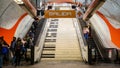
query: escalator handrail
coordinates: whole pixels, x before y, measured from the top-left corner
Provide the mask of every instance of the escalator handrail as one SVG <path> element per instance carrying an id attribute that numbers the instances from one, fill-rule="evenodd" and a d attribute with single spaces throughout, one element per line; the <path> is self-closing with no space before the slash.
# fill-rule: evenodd
<path id="1" fill-rule="evenodd" d="M 46 18 L 43 23 L 43 25 L 39 35 L 38 38 L 41 38 L 41 36 L 43 32 L 46 22 Z M 37 39 L 36 46 L 38 46 L 40 39 Z"/>
<path id="2" fill-rule="evenodd" d="M 80 23 L 82 22 L 78 19 L 77 18 L 78 23 L 78 27 L 81 35 L 81 37 L 83 41 L 84 46 L 82 47 L 81 51 L 82 53 L 82 50 L 86 51 L 87 54 L 88 54 L 88 45 L 85 39 L 83 34 L 82 25 Z M 83 57 L 84 53 L 82 54 L 81 52 L 82 57 L 85 62 L 88 62 L 88 56 L 84 56 Z M 81 46 L 80 45 L 80 47 L 81 47 Z M 87 49 L 87 50 L 86 50 L 86 49 Z"/>
<path id="3" fill-rule="evenodd" d="M 79 28 L 82 28 L 80 30 L 83 40 L 85 45 L 88 45 L 87 42 L 84 37 L 83 32 L 83 28 L 81 24 L 79 22 L 78 25 L 79 23 Z M 80 18 L 79 21 L 80 22 L 81 22 Z"/>

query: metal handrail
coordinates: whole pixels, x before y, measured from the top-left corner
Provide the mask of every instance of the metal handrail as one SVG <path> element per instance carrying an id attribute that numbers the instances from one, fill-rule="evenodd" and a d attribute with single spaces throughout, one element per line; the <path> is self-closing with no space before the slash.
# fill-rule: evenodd
<path id="1" fill-rule="evenodd" d="M 44 23 L 41 30 L 39 35 L 38 38 L 41 38 L 41 36 L 43 32 L 46 22 L 46 20 L 44 20 Z M 35 45 L 37 46 L 40 40 L 41 39 L 38 39 Z"/>

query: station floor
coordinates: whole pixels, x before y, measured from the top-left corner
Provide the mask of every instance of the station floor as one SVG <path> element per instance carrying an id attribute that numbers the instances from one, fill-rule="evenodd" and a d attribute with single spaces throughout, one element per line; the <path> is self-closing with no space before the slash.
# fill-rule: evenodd
<path id="1" fill-rule="evenodd" d="M 17 66 L 17 67 L 10 65 L 2 67 L 5 68 L 120 68 L 120 64 L 116 64 L 106 63 L 99 63 L 94 65 L 90 65 L 83 63 L 85 62 L 75 61 L 42 61 L 33 65 L 25 65 Z"/>

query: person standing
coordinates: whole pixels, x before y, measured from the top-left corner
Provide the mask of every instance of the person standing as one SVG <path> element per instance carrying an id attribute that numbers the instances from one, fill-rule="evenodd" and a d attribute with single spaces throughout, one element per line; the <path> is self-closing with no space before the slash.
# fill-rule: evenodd
<path id="1" fill-rule="evenodd" d="M 12 57 L 13 55 L 12 60 L 12 66 L 15 62 L 15 47 L 16 41 L 16 37 L 13 37 L 13 39 L 11 43 L 10 49 L 12 53 Z"/>
<path id="2" fill-rule="evenodd" d="M 21 56 L 26 59 L 26 56 L 25 56 L 27 49 L 25 47 L 27 43 L 26 38 L 23 38 L 22 41 L 22 45 L 23 43 L 22 48 L 22 52 Z"/>
<path id="3" fill-rule="evenodd" d="M 10 49 L 12 53 L 13 57 L 15 53 L 15 47 L 16 41 L 16 37 L 13 37 L 13 39 L 11 43 Z"/>
<path id="4" fill-rule="evenodd" d="M 88 39 L 89 34 L 89 30 L 88 26 L 85 26 L 83 29 L 83 33 L 86 40 Z"/>
<path id="5" fill-rule="evenodd" d="M 18 38 L 15 46 L 15 55 L 16 59 L 15 60 L 15 66 L 16 66 L 20 65 L 21 55 L 22 48 L 21 48 L 23 44 L 22 43 L 20 38 Z"/>

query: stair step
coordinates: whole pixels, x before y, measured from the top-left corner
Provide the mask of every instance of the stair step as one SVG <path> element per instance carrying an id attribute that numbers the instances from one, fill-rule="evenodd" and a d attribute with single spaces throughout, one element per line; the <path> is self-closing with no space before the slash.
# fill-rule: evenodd
<path id="1" fill-rule="evenodd" d="M 56 39 L 45 39 L 45 42 L 56 42 Z"/>
<path id="2" fill-rule="evenodd" d="M 55 47 L 55 44 L 44 44 L 44 47 Z"/>
<path id="3" fill-rule="evenodd" d="M 73 58 L 81 58 L 81 55 L 77 54 L 67 54 L 69 55 L 65 54 L 55 54 L 55 57 L 58 58 L 68 58 L 66 57 Z"/>
<path id="4" fill-rule="evenodd" d="M 55 46 L 45 46 L 42 48 L 55 48 Z"/>
<path id="5" fill-rule="evenodd" d="M 55 54 L 55 51 L 45 51 L 45 50 L 41 53 L 44 54 Z"/>
<path id="6" fill-rule="evenodd" d="M 47 61 L 50 60 L 50 61 L 54 60 L 52 61 L 56 60 L 60 61 L 58 60 L 62 61 L 64 60 L 67 61 L 67 60 L 71 61 L 69 60 L 74 61 L 82 61 L 82 58 L 70 58 L 66 57 L 68 58 L 41 58 L 41 61 Z"/>
<path id="7" fill-rule="evenodd" d="M 55 51 L 55 48 L 43 48 L 43 50 L 51 50 Z"/>
<path id="8" fill-rule="evenodd" d="M 47 40 L 54 39 L 56 39 L 56 37 L 46 37 Z"/>
<path id="9" fill-rule="evenodd" d="M 56 44 L 56 42 L 44 42 L 44 45 L 48 44 L 49 45 Z"/>
<path id="10" fill-rule="evenodd" d="M 77 55 L 80 55 L 80 52 L 76 52 L 76 51 L 73 53 L 70 52 L 72 51 L 60 51 L 56 50 L 58 51 L 50 50 L 43 50 L 43 52 L 41 53 L 46 54 L 52 54 L 61 55 L 65 55 L 69 54 L 70 55 L 75 55 L 73 56 Z"/>
<path id="11" fill-rule="evenodd" d="M 42 54 L 41 58 L 55 58 L 55 54 Z"/>

